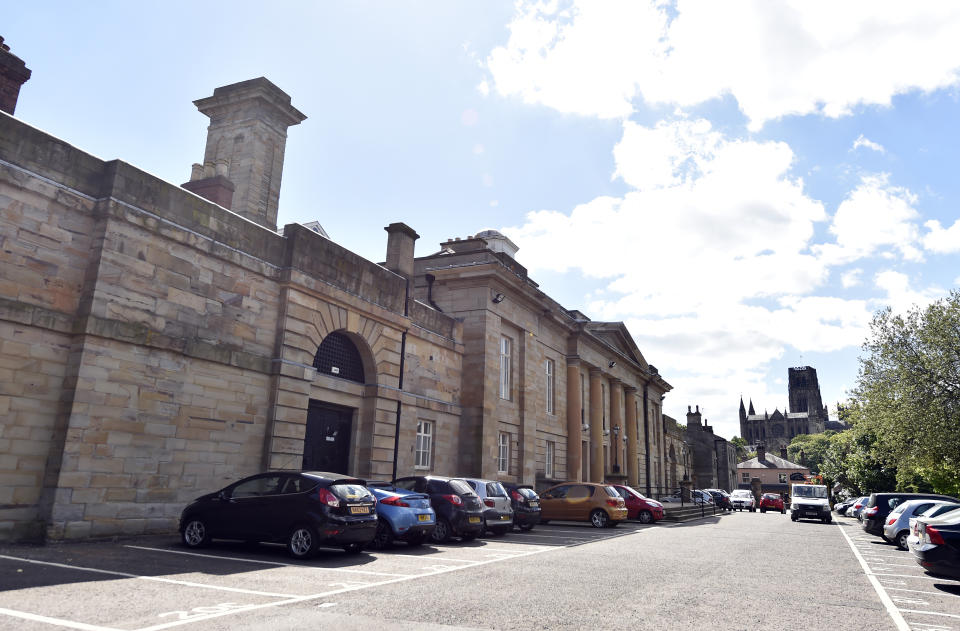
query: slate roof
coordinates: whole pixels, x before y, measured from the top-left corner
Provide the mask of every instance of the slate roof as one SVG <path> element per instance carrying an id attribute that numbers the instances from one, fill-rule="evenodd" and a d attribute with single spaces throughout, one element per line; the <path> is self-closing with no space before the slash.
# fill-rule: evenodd
<path id="1" fill-rule="evenodd" d="M 764 459 L 761 463 L 756 457 L 738 464 L 736 468 L 741 469 L 794 469 L 805 470 L 808 468 L 803 466 L 789 461 L 772 454 L 766 454 Z"/>

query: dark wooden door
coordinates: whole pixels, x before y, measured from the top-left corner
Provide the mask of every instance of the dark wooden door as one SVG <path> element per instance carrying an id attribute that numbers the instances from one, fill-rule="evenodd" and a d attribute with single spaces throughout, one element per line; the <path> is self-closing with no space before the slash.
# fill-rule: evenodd
<path id="1" fill-rule="evenodd" d="M 347 474 L 349 465 L 351 430 L 353 411 L 349 408 L 344 408 L 311 400 L 308 413 L 303 456 L 303 470 L 325 471 L 329 472 Z"/>

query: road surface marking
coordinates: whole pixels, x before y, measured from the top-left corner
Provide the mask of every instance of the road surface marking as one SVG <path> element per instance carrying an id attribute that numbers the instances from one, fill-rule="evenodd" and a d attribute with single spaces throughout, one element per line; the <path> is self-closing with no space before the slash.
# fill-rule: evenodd
<path id="1" fill-rule="evenodd" d="M 866 562 L 851 539 L 837 521 L 837 526 L 843 536 L 847 541 L 870 582 L 873 586 L 881 601 L 899 631 L 910 631 L 910 627 L 898 609 L 884 589 L 877 577 L 870 569 Z"/>
<path id="2" fill-rule="evenodd" d="M 226 560 L 283 567 L 300 567 L 321 570 L 377 576 L 399 577 L 412 576 L 408 574 L 385 573 L 359 570 L 353 570 L 341 568 L 336 568 L 307 564 L 298 564 L 269 561 L 257 559 L 250 559 L 239 557 L 230 557 L 211 554 L 206 554 L 159 548 L 126 545 L 127 548 L 182 555 L 209 559 Z"/>
<path id="3" fill-rule="evenodd" d="M 212 585 L 164 578 L 139 575 L 123 572 L 43 561 L 0 555 L 0 559 L 5 559 L 19 562 L 63 568 L 129 578 L 174 584 L 184 586 L 210 589 L 263 596 L 287 598 L 294 597 L 289 594 L 283 594 Z"/>
<path id="4" fill-rule="evenodd" d="M 4 608 L 0 608 L 0 614 L 27 620 L 45 623 L 85 631 L 122 631 L 114 628 L 87 624 L 61 619 L 21 612 Z"/>
<path id="5" fill-rule="evenodd" d="M 914 590 L 902 588 L 897 588 L 889 587 L 888 590 L 902 591 L 920 593 L 941 596 L 945 596 L 957 598 L 960 598 L 960 595 L 954 594 L 947 592 L 934 592 L 922 590 Z"/>
<path id="6" fill-rule="evenodd" d="M 960 619 L 960 615 L 944 613 L 928 611 L 913 610 L 905 609 L 901 609 L 902 612 L 907 613 L 926 615 L 940 616 L 952 618 Z"/>
<path id="7" fill-rule="evenodd" d="M 471 559 L 461 559 L 442 556 L 426 555 L 398 554 L 390 553 L 386 556 L 376 558 L 392 558 L 396 557 L 418 559 L 425 561 L 433 561 L 437 560 L 448 561 L 454 561 L 468 563 L 475 563 L 478 561 Z"/>

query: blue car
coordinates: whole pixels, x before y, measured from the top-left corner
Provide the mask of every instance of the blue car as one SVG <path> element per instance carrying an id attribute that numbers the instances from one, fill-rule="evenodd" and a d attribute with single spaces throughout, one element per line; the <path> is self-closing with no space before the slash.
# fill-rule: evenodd
<path id="1" fill-rule="evenodd" d="M 396 488 L 388 483 L 370 482 L 368 488 L 377 500 L 377 514 L 379 518 L 376 535 L 369 546 L 378 549 L 388 548 L 395 539 L 404 541 L 413 546 L 422 545 L 431 535 L 436 525 L 436 516 L 431 504 L 429 495 Z"/>

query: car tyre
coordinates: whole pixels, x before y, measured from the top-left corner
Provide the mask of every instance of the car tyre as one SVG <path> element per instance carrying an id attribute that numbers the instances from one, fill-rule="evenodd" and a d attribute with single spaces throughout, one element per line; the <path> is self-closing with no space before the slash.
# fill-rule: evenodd
<path id="1" fill-rule="evenodd" d="M 590 523 L 596 528 L 604 528 L 609 526 L 610 519 L 606 512 L 600 509 L 596 509 L 590 513 Z"/>
<path id="2" fill-rule="evenodd" d="M 640 522 L 644 524 L 648 524 L 653 523 L 654 520 L 651 511 L 644 510 L 639 513 L 637 517 Z"/>
<path id="3" fill-rule="evenodd" d="M 781 514 L 786 514 L 786 512 L 785 508 L 783 509 L 781 509 Z"/>
<path id="4" fill-rule="evenodd" d="M 287 548 L 290 555 L 297 559 L 307 559 L 311 557 L 316 553 L 318 545 L 318 537 L 316 532 L 312 527 L 305 525 L 300 525 L 293 528 L 287 540 Z"/>
<path id="5" fill-rule="evenodd" d="M 765 507 L 761 507 L 760 510 L 761 513 L 765 513 L 766 512 L 766 508 Z"/>
<path id="6" fill-rule="evenodd" d="M 795 522 L 799 521 L 798 520 L 798 516 L 794 514 L 791 514 L 791 520 Z"/>
<path id="7" fill-rule="evenodd" d="M 434 529 L 431 535 L 431 539 L 436 543 L 447 543 L 450 539 L 452 535 L 452 529 L 449 521 L 443 518 L 438 518 Z"/>
<path id="8" fill-rule="evenodd" d="M 376 533 L 370 544 L 371 548 L 382 550 L 390 547 L 393 539 L 393 534 L 392 529 L 385 519 L 380 518 L 378 522 Z"/>
<path id="9" fill-rule="evenodd" d="M 897 534 L 895 541 L 897 547 L 901 550 L 908 550 L 908 545 L 907 540 L 909 536 L 909 530 L 903 530 Z"/>
<path id="10" fill-rule="evenodd" d="M 208 545 L 210 541 L 210 534 L 206 524 L 203 520 L 195 518 L 188 521 L 182 529 L 181 534 L 182 540 L 185 546 L 189 548 L 199 548 Z"/>

